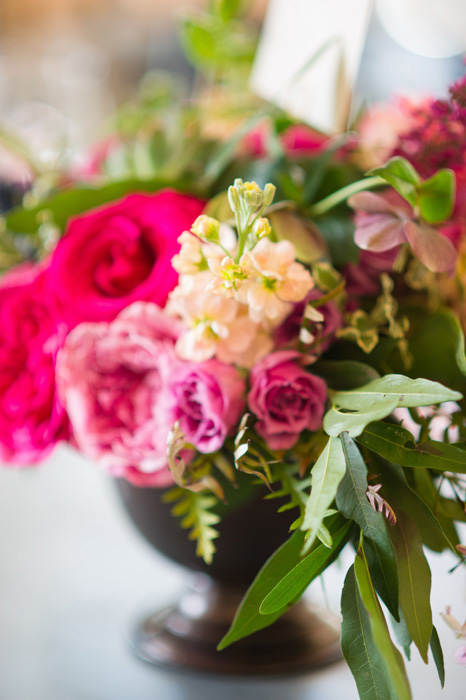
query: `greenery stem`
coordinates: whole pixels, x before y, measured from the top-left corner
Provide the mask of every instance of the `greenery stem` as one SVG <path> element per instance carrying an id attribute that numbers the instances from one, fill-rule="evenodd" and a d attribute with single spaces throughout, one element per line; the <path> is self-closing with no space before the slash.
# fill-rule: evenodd
<path id="1" fill-rule="evenodd" d="M 321 216 L 348 199 L 352 195 L 361 191 L 370 189 L 388 184 L 382 177 L 374 176 L 353 183 L 335 192 L 313 205 L 310 209 L 310 215 L 314 217 Z"/>

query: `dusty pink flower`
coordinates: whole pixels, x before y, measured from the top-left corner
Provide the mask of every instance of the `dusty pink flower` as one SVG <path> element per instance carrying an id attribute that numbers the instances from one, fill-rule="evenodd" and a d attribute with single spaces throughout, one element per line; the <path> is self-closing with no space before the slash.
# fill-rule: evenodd
<path id="1" fill-rule="evenodd" d="M 320 378 L 309 373 L 300 363 L 302 356 L 298 351 L 284 350 L 272 353 L 252 368 L 250 377 L 251 387 L 248 397 L 248 404 L 251 411 L 259 420 L 255 427 L 271 449 L 278 450 L 289 449 L 296 443 L 302 431 L 307 430 L 314 431 L 321 427 L 327 394 L 325 382 Z"/>
<path id="2" fill-rule="evenodd" d="M 138 300 L 152 301 L 163 307 L 170 292 L 176 284 L 178 276 L 171 263 L 172 256 L 179 251 L 178 236 L 189 227 L 205 205 L 200 200 L 169 190 L 165 190 L 156 194 L 132 194 L 119 201 L 101 207 L 72 220 L 52 256 L 48 277 L 50 300 L 59 316 L 71 328 L 83 321 L 110 321 L 124 308 Z"/>
<path id="3" fill-rule="evenodd" d="M 55 367 L 57 351 L 63 334 L 57 326 L 45 303 L 44 272 L 32 265 L 17 269 L 3 278 L 0 290 L 0 460 L 19 465 L 26 465 L 37 462 L 47 456 L 59 440 L 68 438 L 68 423 L 64 408 L 57 395 L 55 379 Z"/>
<path id="4" fill-rule="evenodd" d="M 169 389 L 175 401 L 175 418 L 179 423 L 187 442 L 192 444 L 202 453 L 212 453 L 221 448 L 225 439 L 240 418 L 245 406 L 245 383 L 236 369 L 215 360 L 211 360 L 203 363 L 192 363 L 180 362 L 171 373 L 169 381 Z"/>
<path id="5" fill-rule="evenodd" d="M 73 430 L 74 438 L 80 450 L 112 475 L 126 478 L 135 484 L 148 486 L 164 486 L 172 481 L 166 458 L 166 439 L 174 418 L 172 397 L 165 390 L 164 380 L 175 360 L 173 347 L 179 332 L 178 322 L 164 315 L 157 305 L 145 302 L 137 302 L 123 311 L 112 323 L 82 323 L 70 333 L 59 355 L 57 371 L 60 393 L 66 404 Z"/>
<path id="6" fill-rule="evenodd" d="M 378 194 L 367 191 L 350 196 L 348 204 L 356 210 L 355 223 L 355 242 L 360 248 L 377 253 L 385 252 L 408 242 L 413 252 L 426 267 L 435 272 L 450 272 L 454 268 L 456 260 L 456 250 L 450 241 L 429 224 L 414 222 L 411 208 L 407 202 L 393 192 Z"/>

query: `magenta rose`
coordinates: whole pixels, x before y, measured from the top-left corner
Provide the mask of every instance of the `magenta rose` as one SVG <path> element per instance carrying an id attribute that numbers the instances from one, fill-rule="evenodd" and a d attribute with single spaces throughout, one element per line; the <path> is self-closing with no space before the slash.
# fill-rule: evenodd
<path id="1" fill-rule="evenodd" d="M 17 269 L 3 279 L 0 291 L 0 460 L 8 463 L 27 465 L 40 461 L 48 455 L 58 441 L 68 437 L 68 422 L 63 406 L 58 398 L 55 381 L 55 367 L 58 348 L 63 334 L 57 326 L 44 302 L 44 274 L 42 270 L 32 266 L 26 266 Z"/>
<path id="2" fill-rule="evenodd" d="M 203 363 L 180 363 L 173 371 L 169 381 L 170 387 L 175 403 L 175 415 L 188 442 L 192 444 L 202 453 L 212 453 L 221 448 L 225 439 L 237 423 L 245 409 L 245 384 L 239 373 L 233 366 L 222 363 L 214 359 Z"/>
<path id="3" fill-rule="evenodd" d="M 166 441 L 169 430 L 174 421 L 172 400 L 164 388 L 164 378 L 168 375 L 171 365 L 177 361 L 174 355 L 174 343 L 179 333 L 178 322 L 165 316 L 157 305 L 146 302 L 137 302 L 123 311 L 112 323 L 82 323 L 70 333 L 58 357 L 57 377 L 60 393 L 66 404 L 75 440 L 79 449 L 112 475 L 126 478 L 133 483 L 143 486 L 164 486 L 173 482 L 166 460 Z"/>
<path id="4" fill-rule="evenodd" d="M 248 404 L 251 411 L 259 419 L 255 427 L 257 431 L 264 439 L 269 447 L 274 450 L 282 450 L 289 449 L 295 445 L 302 431 L 307 430 L 314 431 L 321 427 L 327 394 L 325 382 L 320 378 L 309 373 L 300 363 L 302 356 L 299 352 L 292 350 L 283 350 L 271 354 L 252 368 L 250 377 L 251 387 L 248 397 Z"/>
<path id="5" fill-rule="evenodd" d="M 84 321 L 106 321 L 114 319 L 121 310 L 138 300 L 151 301 L 163 307 L 169 293 L 176 285 L 178 277 L 171 264 L 172 256 L 180 250 L 177 239 L 184 229 L 189 229 L 204 207 L 203 201 L 169 190 L 165 190 L 156 194 L 132 194 L 117 202 L 96 209 L 72 220 L 52 256 L 48 277 L 49 296 L 57 316 L 71 328 Z"/>

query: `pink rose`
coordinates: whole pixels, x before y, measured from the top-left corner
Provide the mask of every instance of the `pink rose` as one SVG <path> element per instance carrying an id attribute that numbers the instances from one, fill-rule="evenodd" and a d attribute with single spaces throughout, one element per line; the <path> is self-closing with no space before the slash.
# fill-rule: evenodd
<path id="1" fill-rule="evenodd" d="M 59 440 L 66 439 L 68 432 L 68 422 L 64 409 L 57 396 L 55 380 L 55 364 L 61 333 L 44 302 L 44 273 L 38 268 L 24 265 L 3 278 L 0 293 L 0 460 L 20 465 L 28 465 L 39 461 L 47 456 Z"/>
<path id="2" fill-rule="evenodd" d="M 271 449 L 276 450 L 290 449 L 297 441 L 302 431 L 307 430 L 314 431 L 321 427 L 327 394 L 325 382 L 320 378 L 307 372 L 298 362 L 302 357 L 299 352 L 282 350 L 271 354 L 254 366 L 250 374 L 251 388 L 248 397 L 249 408 L 259 420 L 255 427 Z"/>
<path id="3" fill-rule="evenodd" d="M 175 417 L 179 422 L 188 442 L 192 444 L 202 453 L 212 453 L 221 448 L 225 439 L 240 419 L 245 407 L 245 383 L 235 368 L 214 359 L 203 363 L 179 363 L 169 379 L 170 389 L 175 399 Z"/>
<path id="4" fill-rule="evenodd" d="M 176 285 L 178 276 L 171 264 L 172 256 L 180 250 L 177 239 L 184 229 L 189 228 L 204 207 L 204 203 L 197 199 L 168 190 L 154 194 L 132 194 L 117 202 L 96 209 L 72 220 L 65 235 L 58 244 L 52 257 L 48 276 L 49 296 L 58 316 L 71 328 L 84 321 L 111 321 L 124 308 L 138 300 L 152 301 L 163 307 L 169 293 Z"/>
<path id="5" fill-rule="evenodd" d="M 179 332 L 178 322 L 165 316 L 157 305 L 145 302 L 137 302 L 125 310 L 111 323 L 82 323 L 70 333 L 59 355 L 57 371 L 60 394 L 65 400 L 75 439 L 79 449 L 112 475 L 126 478 L 134 484 L 148 486 L 164 486 L 173 482 L 166 461 L 166 441 L 169 429 L 174 421 L 172 401 L 164 389 L 164 381 L 175 359 L 173 347 Z"/>

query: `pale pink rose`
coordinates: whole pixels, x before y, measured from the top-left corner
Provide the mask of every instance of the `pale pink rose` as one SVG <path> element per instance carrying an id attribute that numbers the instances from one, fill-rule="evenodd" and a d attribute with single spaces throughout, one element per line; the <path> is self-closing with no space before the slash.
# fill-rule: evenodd
<path id="1" fill-rule="evenodd" d="M 221 448 L 226 438 L 238 422 L 245 408 L 245 382 L 235 368 L 215 360 L 211 360 L 203 363 L 190 363 L 180 362 L 172 371 L 169 380 L 169 389 L 173 394 L 175 406 L 175 418 L 179 423 L 187 442 L 192 444 L 202 453 L 213 453 Z"/>
<path id="2" fill-rule="evenodd" d="M 154 194 L 133 194 L 72 219 L 65 234 L 58 244 L 51 258 L 48 280 L 50 302 L 56 315 L 71 328 L 84 321 L 108 321 L 114 319 L 120 311 L 136 301 L 151 301 L 163 307 L 171 290 L 176 286 L 178 275 L 171 263 L 172 258 L 179 250 L 178 238 L 185 228 L 189 228 L 204 206 L 204 201 L 170 190 L 165 190 Z"/>
<path id="3" fill-rule="evenodd" d="M 248 404 L 251 411 L 258 419 L 255 429 L 264 439 L 269 447 L 274 450 L 281 450 L 293 448 L 303 430 L 315 431 L 321 427 L 327 395 L 325 382 L 320 378 L 309 373 L 300 363 L 304 358 L 299 352 L 292 350 L 283 350 L 271 354 L 252 368 L 250 377 L 251 387 L 248 397 Z"/>
<path id="4" fill-rule="evenodd" d="M 164 380 L 176 359 L 174 355 L 174 344 L 179 332 L 179 324 L 166 316 L 157 305 L 145 302 L 138 302 L 124 310 L 112 323 L 87 323 L 77 326 L 69 335 L 59 355 L 57 371 L 60 393 L 66 404 L 73 430 L 74 438 L 80 450 L 113 476 L 126 478 L 133 483 L 144 486 L 165 486 L 173 481 L 166 460 L 166 441 L 169 430 L 174 421 L 172 396 L 165 389 Z"/>
<path id="5" fill-rule="evenodd" d="M 56 354 L 64 334 L 55 322 L 45 302 L 44 275 L 42 268 L 27 265 L 14 270 L 3 278 L 0 290 L 0 461 L 20 465 L 28 465 L 39 461 L 48 455 L 58 441 L 68 437 L 68 422 L 65 411 L 57 393 L 55 379 Z"/>

